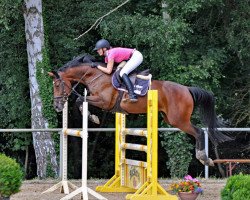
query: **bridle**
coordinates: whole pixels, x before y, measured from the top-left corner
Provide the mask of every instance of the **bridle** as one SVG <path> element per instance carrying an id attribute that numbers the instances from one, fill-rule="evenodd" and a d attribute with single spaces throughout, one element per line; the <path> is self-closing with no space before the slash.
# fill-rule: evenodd
<path id="1" fill-rule="evenodd" d="M 65 81 L 60 77 L 54 81 L 53 84 L 55 88 L 55 85 L 59 80 L 60 82 L 58 87 L 62 87 L 62 95 L 60 96 L 54 96 L 54 100 L 57 100 L 65 102 L 68 100 L 69 93 L 68 95 L 65 88 L 68 87 L 70 89 L 71 87 L 65 83 Z"/>
<path id="2" fill-rule="evenodd" d="M 73 87 L 71 87 L 65 83 L 65 82 L 57 72 L 57 76 L 58 74 L 57 78 L 53 83 L 54 87 L 55 85 L 59 80 L 60 82 L 58 87 L 62 86 L 62 94 L 63 95 L 59 96 L 54 97 L 54 100 L 58 100 L 63 102 L 64 104 L 68 99 L 68 98 L 71 94 L 72 93 L 78 96 L 78 97 L 82 97 L 83 96 L 79 94 L 75 89 L 83 79 L 85 77 L 89 70 L 87 70 L 78 81 Z M 103 75 L 103 73 L 100 74 L 92 79 L 93 80 L 89 81 L 86 85 L 90 85 L 91 84 L 97 79 Z M 70 91 L 68 95 L 65 89 L 66 87 L 70 89 Z"/>

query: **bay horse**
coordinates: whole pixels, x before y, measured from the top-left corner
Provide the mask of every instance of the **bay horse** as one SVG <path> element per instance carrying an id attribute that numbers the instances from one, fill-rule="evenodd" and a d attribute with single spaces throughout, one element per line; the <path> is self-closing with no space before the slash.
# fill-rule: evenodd
<path id="1" fill-rule="evenodd" d="M 220 124 L 216 116 L 215 109 L 215 103 L 213 94 L 198 87 L 189 87 L 174 82 L 168 81 L 152 80 L 151 89 L 158 90 L 158 109 L 162 114 L 165 122 L 193 136 L 196 140 L 196 157 L 203 165 L 214 166 L 213 160 L 206 155 L 205 148 L 205 136 L 203 130 L 193 125 L 190 120 L 195 106 L 199 106 L 203 122 L 208 128 L 208 132 L 209 138 L 214 145 L 218 145 L 218 143 L 231 140 L 231 138 L 217 130 Z M 91 67 L 91 63 L 83 63 L 78 60 L 80 59 L 74 59 L 56 71 L 49 72 L 47 74 L 53 78 L 54 96 L 54 107 L 57 112 L 62 111 L 64 104 L 67 100 L 68 96 L 74 91 L 73 84 L 75 82 L 83 84 L 87 87 L 89 94 L 86 99 L 89 104 L 100 108 L 107 111 L 114 111 L 114 108 L 119 97 L 119 91 L 114 88 L 111 81 L 111 75 L 106 74 L 99 70 Z M 122 101 L 118 102 L 121 109 L 127 113 L 140 114 L 147 112 L 147 95 L 138 98 L 138 102 Z M 97 63 L 104 66 L 104 63 Z"/>

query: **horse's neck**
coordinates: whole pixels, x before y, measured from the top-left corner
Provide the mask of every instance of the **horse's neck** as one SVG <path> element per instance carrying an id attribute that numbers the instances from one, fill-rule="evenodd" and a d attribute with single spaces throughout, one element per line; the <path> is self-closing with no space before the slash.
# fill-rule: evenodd
<path id="1" fill-rule="evenodd" d="M 90 68 L 76 67 L 73 73 L 71 71 L 71 75 L 72 79 L 71 81 L 76 81 L 80 82 L 85 85 L 89 87 L 95 82 L 101 83 L 106 83 L 110 82 L 111 84 L 111 76 L 106 74 L 99 70 L 98 69 L 89 67 Z"/>

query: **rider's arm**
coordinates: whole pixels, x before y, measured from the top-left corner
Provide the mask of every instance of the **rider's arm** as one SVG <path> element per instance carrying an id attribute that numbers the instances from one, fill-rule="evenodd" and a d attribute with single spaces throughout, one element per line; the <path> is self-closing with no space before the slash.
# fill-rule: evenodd
<path id="1" fill-rule="evenodd" d="M 107 74 L 111 74 L 113 69 L 114 63 L 114 59 L 110 60 L 109 60 L 107 64 L 107 67 L 103 67 L 99 65 L 98 64 L 97 68 Z"/>

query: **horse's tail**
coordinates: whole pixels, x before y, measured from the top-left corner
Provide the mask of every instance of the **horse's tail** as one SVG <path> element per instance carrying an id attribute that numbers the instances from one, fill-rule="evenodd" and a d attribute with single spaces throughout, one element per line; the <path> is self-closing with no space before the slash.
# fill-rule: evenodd
<path id="1" fill-rule="evenodd" d="M 215 110 L 215 100 L 213 94 L 206 91 L 200 88 L 196 87 L 189 87 L 189 90 L 192 96 L 194 101 L 194 105 L 199 107 L 201 116 L 204 124 L 208 127 L 208 135 L 210 139 L 213 143 L 214 145 L 218 145 L 218 143 L 232 140 L 232 138 L 220 132 L 219 132 L 217 128 L 221 127 L 224 123 L 218 121 Z"/>

